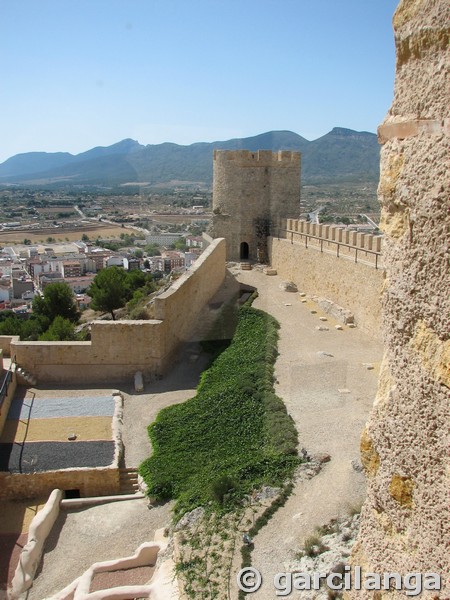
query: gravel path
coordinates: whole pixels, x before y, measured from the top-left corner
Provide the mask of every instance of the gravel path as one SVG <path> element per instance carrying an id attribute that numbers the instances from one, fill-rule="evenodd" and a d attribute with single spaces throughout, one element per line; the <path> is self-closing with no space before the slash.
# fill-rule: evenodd
<path id="1" fill-rule="evenodd" d="M 258 288 L 259 296 L 253 305 L 272 314 L 280 323 L 279 355 L 275 368 L 277 394 L 283 398 L 299 432 L 300 447 L 305 447 L 309 453 L 328 453 L 332 458 L 317 476 L 309 481 L 298 483 L 286 504 L 256 536 L 252 560 L 253 566 L 259 569 L 263 576 L 263 584 L 260 590 L 252 595 L 253 600 L 271 600 L 276 597 L 272 582 L 275 573 L 285 571 L 284 564 L 307 536 L 313 533 L 315 527 L 347 512 L 350 506 L 361 504 L 365 495 L 365 480 L 363 474 L 353 468 L 352 461 L 359 462 L 359 439 L 375 397 L 379 364 L 382 354 L 382 346 L 358 330 L 345 327 L 340 331 L 333 326 L 338 323 L 320 311 L 312 301 L 301 303 L 299 294 L 283 292 L 278 286 L 282 280 L 277 276 L 266 276 L 258 271 L 240 272 L 239 280 Z M 237 597 L 237 586 L 234 581 L 233 597 Z M 367 364 L 371 364 L 374 368 L 368 371 Z M 316 328 L 328 326 L 328 331 Z"/>

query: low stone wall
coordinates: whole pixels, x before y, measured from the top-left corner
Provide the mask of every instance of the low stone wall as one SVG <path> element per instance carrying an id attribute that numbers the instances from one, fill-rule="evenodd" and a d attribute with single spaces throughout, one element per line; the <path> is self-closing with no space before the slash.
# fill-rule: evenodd
<path id="1" fill-rule="evenodd" d="M 13 369 L 11 380 L 7 388 L 6 394 L 0 409 L 0 437 L 4 428 L 8 413 L 12 400 L 14 396 L 17 385 L 17 377 L 15 371 Z"/>
<path id="2" fill-rule="evenodd" d="M 42 555 L 44 544 L 59 514 L 60 504 L 63 494 L 61 490 L 55 489 L 51 493 L 46 505 L 37 514 L 33 519 L 30 525 L 28 535 L 28 540 L 20 555 L 19 563 L 16 569 L 9 593 L 9 600 L 19 600 L 31 586 Z"/>
<path id="3" fill-rule="evenodd" d="M 297 284 L 299 290 L 313 296 L 322 296 L 351 311 L 357 325 L 375 339 L 381 339 L 380 325 L 381 321 L 381 309 L 380 296 L 384 278 L 384 271 L 366 264 L 337 257 L 312 247 L 306 248 L 303 243 L 292 242 L 287 239 L 269 238 L 269 253 L 271 264 L 277 271 L 280 276 Z"/>
<path id="4" fill-rule="evenodd" d="M 113 495 L 119 493 L 120 488 L 119 481 L 119 470 L 115 467 L 107 467 L 103 468 L 85 468 L 22 474 L 13 474 L 5 472 L 0 472 L 0 499 L 23 499 L 40 497 L 48 495 L 56 488 L 64 490 L 80 489 L 80 497 Z"/>
<path id="5" fill-rule="evenodd" d="M 4 335 L 0 336 L 0 348 L 2 352 L 3 357 L 10 357 L 11 355 L 10 350 L 12 341 L 13 342 L 18 341 L 20 340 L 19 336 L 11 336 Z"/>
<path id="6" fill-rule="evenodd" d="M 6 354 L 16 355 L 17 364 L 39 381 L 59 384 L 104 383 L 118 382 L 131 377 L 139 370 L 148 378 L 162 375 L 170 366 L 180 344 L 189 340 L 201 311 L 222 285 L 225 277 L 225 239 L 216 239 L 210 244 L 189 270 L 184 274 L 165 292 L 155 299 L 155 320 L 94 321 L 91 326 L 91 342 L 25 342 L 13 336 L 0 336 L 0 346 Z"/>
<path id="7" fill-rule="evenodd" d="M 132 556 L 95 563 L 80 576 L 58 593 L 48 600 L 56 600 L 87 599 L 98 600 L 122 600 L 130 598 L 151 598 L 155 600 L 165 600 L 169 598 L 176 599 L 180 597 L 174 561 L 170 556 L 171 551 L 164 533 L 164 529 L 160 529 L 155 532 L 154 541 L 142 544 Z M 131 578 L 133 569 L 143 566 L 152 566 L 156 564 L 156 569 L 150 582 L 144 585 L 123 585 L 90 592 L 91 586 L 96 574 L 124 570 L 124 576 L 129 570 Z"/>
<path id="8" fill-rule="evenodd" d="M 113 321 L 94 321 L 91 326 L 91 342 L 30 342 L 20 341 L 11 343 L 11 351 L 16 354 L 17 363 L 40 382 L 63 383 L 71 384 L 95 382 L 100 383 L 118 382 L 140 370 L 149 375 L 158 373 L 161 369 L 160 347 L 162 342 L 161 337 L 161 322 L 151 320 Z"/>

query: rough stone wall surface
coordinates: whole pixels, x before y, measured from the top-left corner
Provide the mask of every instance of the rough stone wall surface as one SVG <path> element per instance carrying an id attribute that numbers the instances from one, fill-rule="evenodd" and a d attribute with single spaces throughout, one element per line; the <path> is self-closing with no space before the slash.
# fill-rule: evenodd
<path id="1" fill-rule="evenodd" d="M 148 377 L 162 374 L 168 369 L 180 343 L 187 341 L 195 328 L 197 319 L 205 305 L 215 295 L 225 278 L 225 240 L 217 239 L 212 242 L 187 273 L 183 275 L 164 293 L 155 300 L 156 320 L 95 321 L 91 325 L 91 342 L 27 342 L 14 338 L 3 340 L 5 347 L 10 343 L 9 351 L 16 356 L 17 363 L 40 382 L 67 383 L 106 383 L 132 377 L 138 370 Z"/>
<path id="2" fill-rule="evenodd" d="M 449 227 L 449 89 L 447 80 L 449 69 L 448 36 L 450 21 L 450 5 L 448 0 L 402 0 L 393 18 L 397 55 L 395 91 L 393 103 L 384 122 L 379 129 L 379 138 L 382 143 L 380 184 L 378 194 L 382 209 L 382 227 L 385 233 L 384 262 L 387 269 L 387 279 L 382 298 L 383 330 L 385 353 L 375 405 L 361 441 L 361 454 L 368 478 L 368 497 L 363 509 L 360 534 L 352 561 L 373 572 L 436 572 L 442 575 L 442 591 L 424 593 L 423 597 L 450 598 L 450 589 L 448 580 L 449 564 L 450 525 L 448 500 L 450 459 L 448 444 L 449 425 L 450 349 L 450 286 L 448 267 Z M 379 598 L 406 597 L 404 592 L 382 592 Z M 348 594 L 352 598 L 373 598 L 372 593 L 359 591 Z"/>
<path id="3" fill-rule="evenodd" d="M 262 218 L 277 223 L 279 218 L 290 217 L 298 217 L 300 204 L 300 176 L 301 162 L 300 153 L 284 151 L 277 152 L 265 151 L 252 152 L 244 150 L 238 151 L 215 151 L 213 163 L 213 219 L 212 232 L 215 238 L 223 236 L 226 240 L 228 260 L 240 260 L 240 244 L 245 241 L 249 246 L 249 259 L 257 260 L 257 241 L 255 227 L 255 219 Z"/>
<path id="4" fill-rule="evenodd" d="M 109 468 L 83 469 L 72 469 L 24 474 L 12 474 L 0 471 L 0 499 L 24 499 L 48 496 L 54 489 L 66 490 L 71 489 L 80 489 L 80 497 L 106 496 L 118 494 L 120 489 L 118 468 Z"/>
<path id="5" fill-rule="evenodd" d="M 384 280 L 384 271 L 362 263 L 356 263 L 343 257 L 338 258 L 334 255 L 322 253 L 316 248 L 307 248 L 301 243 L 292 243 L 285 239 L 270 238 L 269 245 L 269 253 L 271 264 L 277 271 L 280 276 L 297 284 L 299 291 L 316 296 L 323 296 L 353 313 L 357 325 L 375 339 L 381 339 L 381 312 L 380 295 Z"/>

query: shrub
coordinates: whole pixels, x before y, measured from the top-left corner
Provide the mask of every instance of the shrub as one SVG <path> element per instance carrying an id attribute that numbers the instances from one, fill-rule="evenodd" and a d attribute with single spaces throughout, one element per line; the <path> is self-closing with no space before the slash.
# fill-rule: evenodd
<path id="1" fill-rule="evenodd" d="M 236 491 L 238 487 L 236 483 L 231 477 L 227 475 L 223 475 L 212 483 L 212 495 L 213 497 L 219 505 L 223 506 L 227 499 L 232 493 Z"/>
<path id="2" fill-rule="evenodd" d="M 328 550 L 328 547 L 323 544 L 320 538 L 316 535 L 312 535 L 305 539 L 304 546 L 304 553 L 311 558 L 319 555 Z"/>

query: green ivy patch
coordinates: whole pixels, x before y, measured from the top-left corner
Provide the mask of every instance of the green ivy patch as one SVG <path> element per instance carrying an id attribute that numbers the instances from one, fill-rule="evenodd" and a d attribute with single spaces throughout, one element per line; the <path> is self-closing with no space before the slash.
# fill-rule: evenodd
<path id="1" fill-rule="evenodd" d="M 153 455 L 142 463 L 139 470 L 148 486 L 148 494 L 159 500 L 176 499 L 175 517 L 198 506 L 210 503 L 217 509 L 233 509 L 246 493 L 263 484 L 280 485 L 292 474 L 299 461 L 297 453 L 297 432 L 282 400 L 275 395 L 273 387 L 273 367 L 277 354 L 278 322 L 268 314 L 245 305 L 240 311 L 238 325 L 232 342 L 203 374 L 195 397 L 182 404 L 163 409 L 148 429 L 153 449 Z"/>

